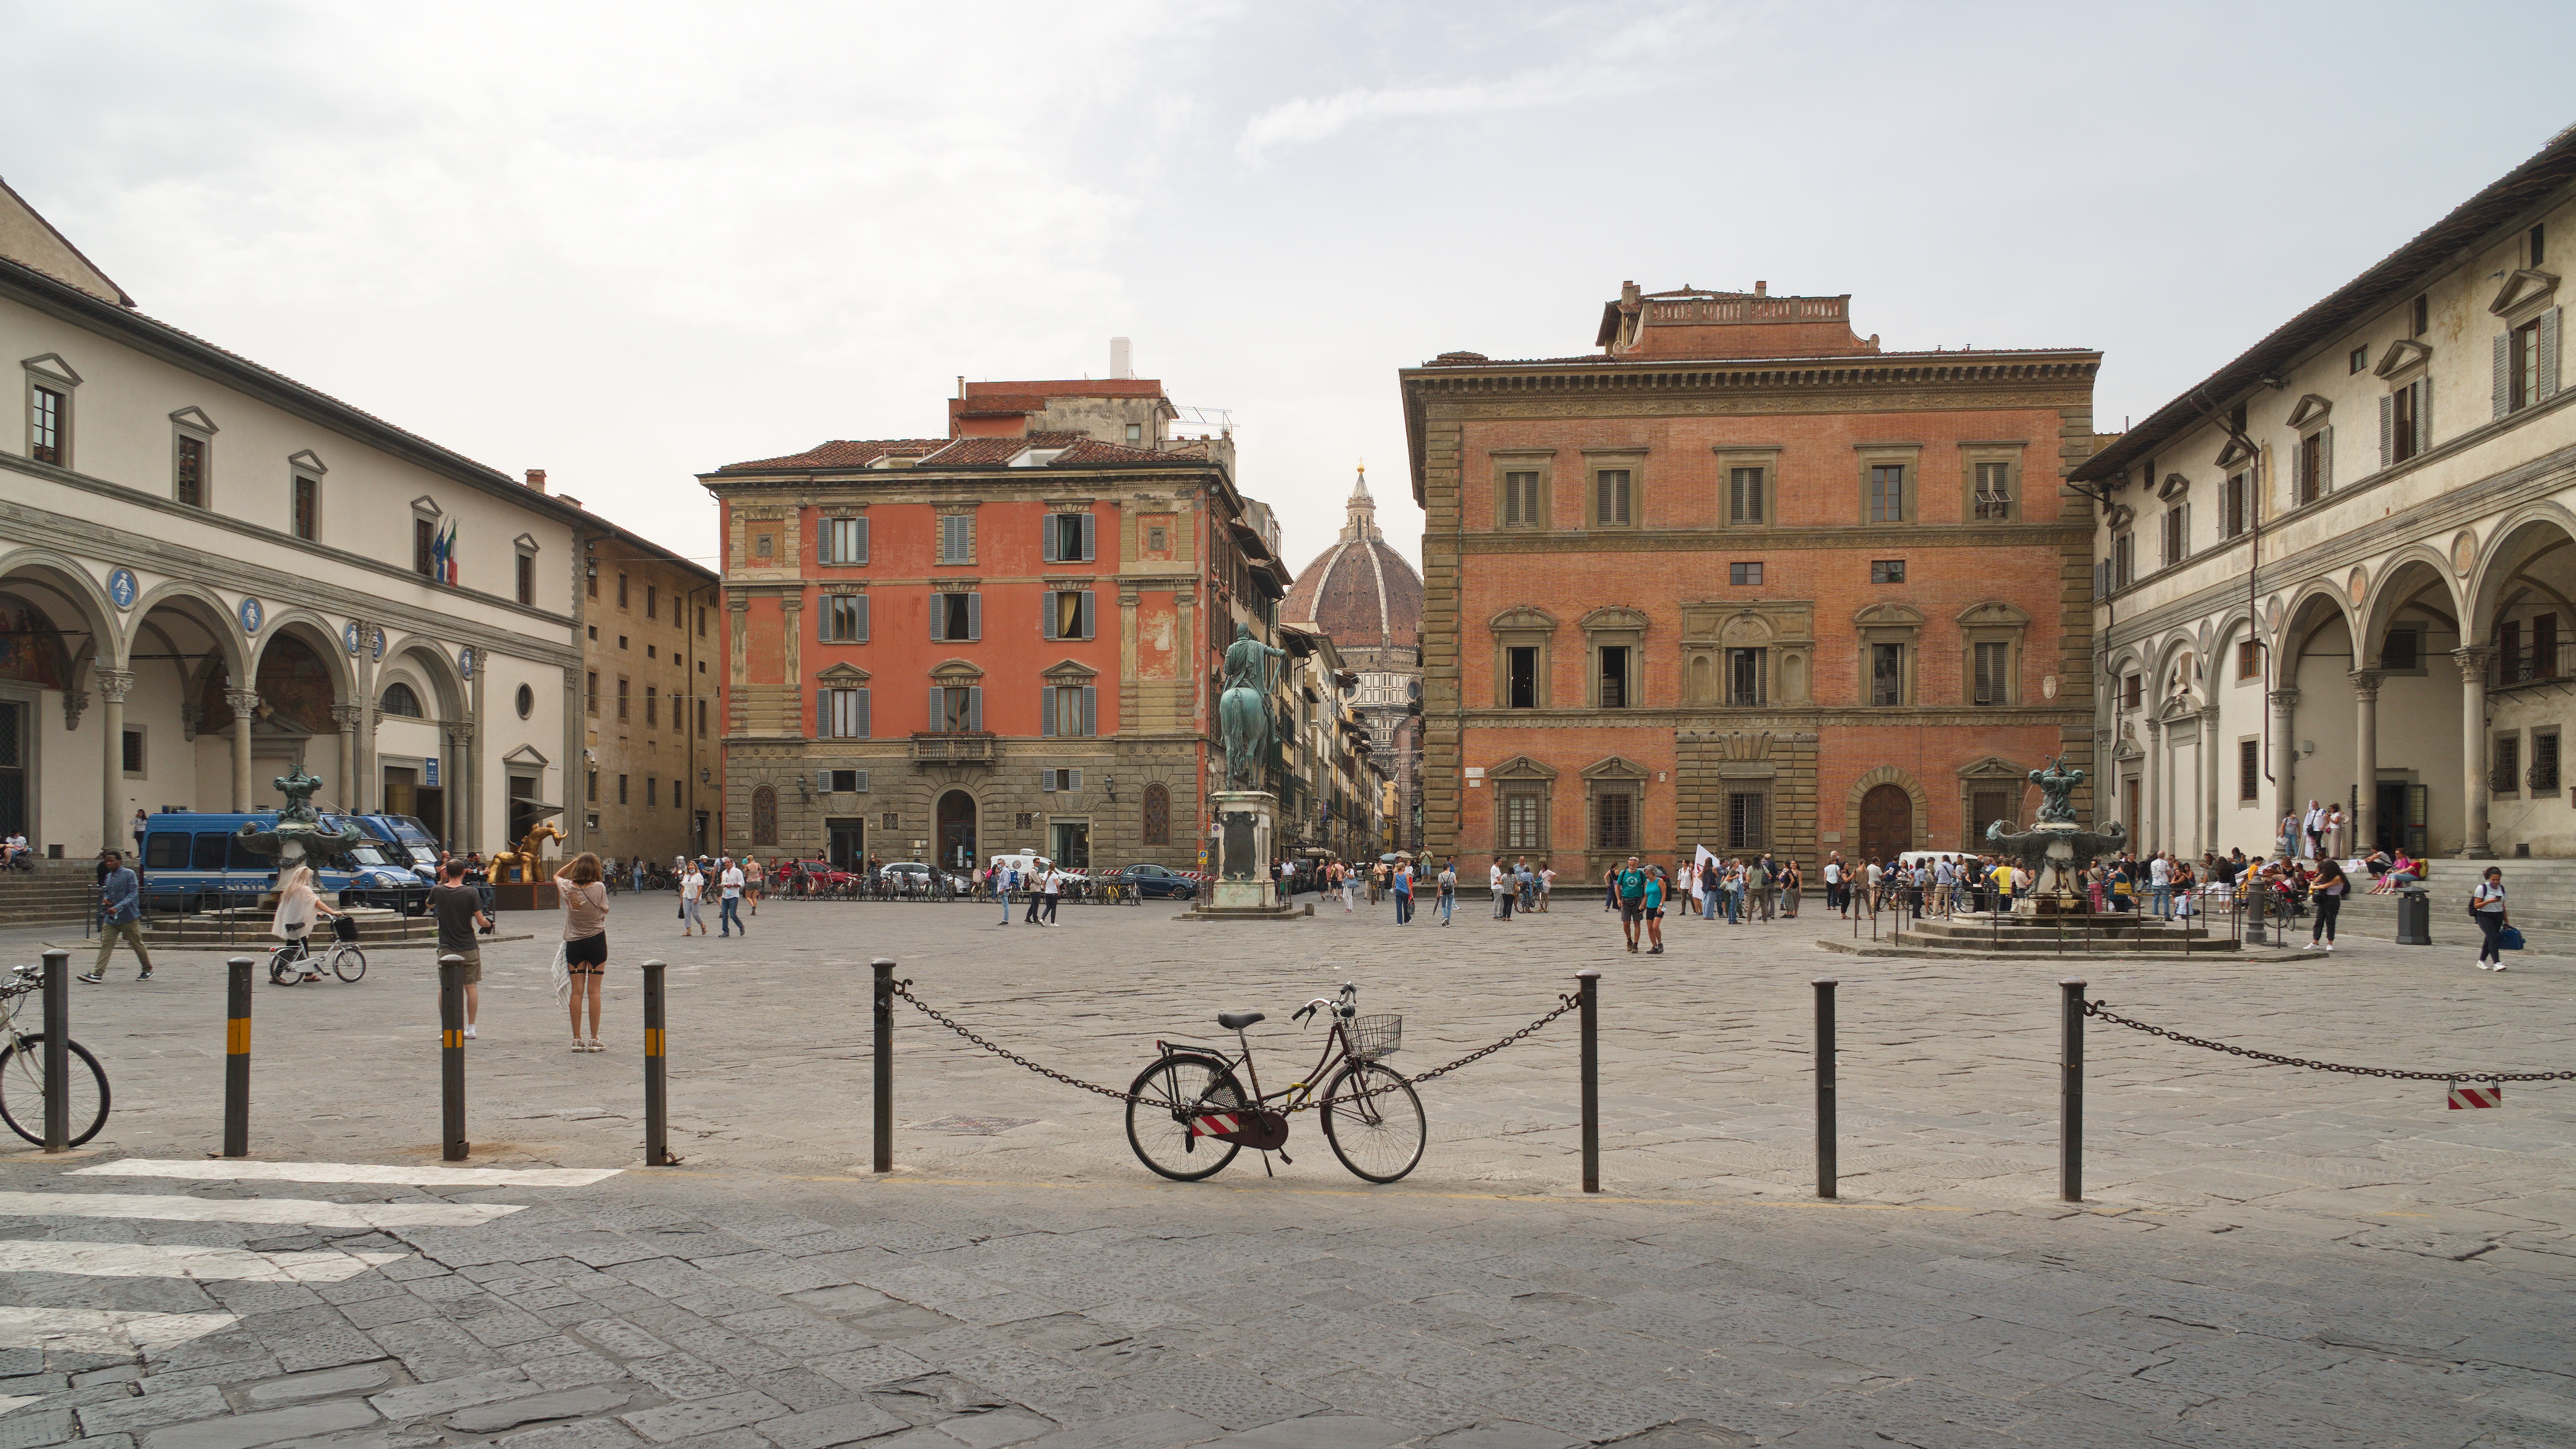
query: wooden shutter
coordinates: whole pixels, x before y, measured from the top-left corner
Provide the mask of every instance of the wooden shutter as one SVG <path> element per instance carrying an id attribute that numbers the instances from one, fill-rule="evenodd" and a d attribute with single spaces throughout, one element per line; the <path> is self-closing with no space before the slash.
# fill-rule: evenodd
<path id="1" fill-rule="evenodd" d="M 2378 409 L 2379 417 L 2379 452 L 2381 468 L 2385 469 L 2392 463 L 2394 394 L 2380 396 Z"/>
<path id="2" fill-rule="evenodd" d="M 1081 552 L 1081 561 L 1094 561 L 1096 557 L 1096 520 L 1093 514 L 1086 512 L 1080 516 Z"/>
<path id="3" fill-rule="evenodd" d="M 1045 793 L 1055 792 L 1057 772 L 1053 768 L 1042 769 L 1040 773 L 1041 783 L 1041 791 Z"/>
<path id="4" fill-rule="evenodd" d="M 978 733 L 982 732 L 981 700 L 982 690 L 980 686 L 968 687 L 968 731 Z"/>
<path id="5" fill-rule="evenodd" d="M 1042 561 L 1049 562 L 1060 561 L 1059 539 L 1060 533 L 1059 514 L 1045 514 L 1042 532 Z"/>
<path id="6" fill-rule="evenodd" d="M 1096 686 L 1084 685 L 1081 691 L 1081 726 L 1080 733 L 1085 736 L 1096 735 Z"/>
<path id="7" fill-rule="evenodd" d="M 2510 359 L 2512 332 L 2509 330 L 2495 338 L 2492 345 L 2491 384 L 2492 418 L 2499 419 L 2505 417 L 2510 409 Z"/>
<path id="8" fill-rule="evenodd" d="M 1065 788 L 1072 791 L 1080 791 L 1082 787 L 1082 769 L 1076 768 L 1065 771 L 1064 783 Z"/>
<path id="9" fill-rule="evenodd" d="M 1087 640 L 1096 638 L 1094 591 L 1086 590 L 1079 594 L 1078 637 Z"/>
<path id="10" fill-rule="evenodd" d="M 865 687 L 854 691 L 855 699 L 855 726 L 853 738 L 867 738 L 872 736 L 872 706 L 871 691 Z"/>
<path id="11" fill-rule="evenodd" d="M 2320 493 L 2330 493 L 2333 488 L 2334 436 L 2336 430 L 2330 425 L 2321 430 L 2318 436 L 2318 474 Z"/>
<path id="12" fill-rule="evenodd" d="M 2432 447 L 2432 380 L 2429 374 L 2412 385 L 2416 394 L 2415 415 L 2414 456 L 2420 456 Z"/>
<path id="13" fill-rule="evenodd" d="M 819 520 L 816 543 L 816 561 L 818 565 L 828 566 L 835 562 L 833 555 L 833 541 L 834 521 L 828 518 Z"/>
<path id="14" fill-rule="evenodd" d="M 968 626 L 966 638 L 970 642 L 980 640 L 980 592 L 968 593 Z"/>
<path id="15" fill-rule="evenodd" d="M 934 732 L 945 730 L 945 691 L 942 687 L 934 686 L 928 689 L 929 729 Z"/>
<path id="16" fill-rule="evenodd" d="M 850 596 L 855 610 L 855 630 L 854 641 L 864 643 L 868 641 L 870 616 L 869 599 L 865 592 Z"/>
<path id="17" fill-rule="evenodd" d="M 814 732 L 814 737 L 829 737 L 831 733 L 831 719 L 830 714 L 831 690 L 818 690 Z"/>
<path id="18" fill-rule="evenodd" d="M 945 617 L 947 612 L 944 595 L 935 592 L 929 596 L 930 605 L 929 616 L 930 639 L 935 642 L 943 641 L 945 637 L 943 633 Z"/>
<path id="19" fill-rule="evenodd" d="M 1042 638 L 1050 641 L 1058 638 L 1057 612 L 1059 607 L 1057 603 L 1058 594 L 1050 592 L 1043 595 L 1042 618 Z"/>
<path id="20" fill-rule="evenodd" d="M 2552 396 L 2558 389 L 2560 359 L 2561 309 L 2553 307 L 2538 318 L 2538 336 L 2539 354 L 2536 380 L 2533 389 L 2535 401 Z"/>
<path id="21" fill-rule="evenodd" d="M 864 515 L 849 521 L 848 525 L 854 536 L 855 553 L 846 562 L 864 565 L 869 561 L 869 521 Z"/>
<path id="22" fill-rule="evenodd" d="M 832 772 L 828 770 L 817 771 L 816 789 L 818 793 L 831 794 Z"/>
<path id="23" fill-rule="evenodd" d="M 1046 737 L 1056 736 L 1057 730 L 1055 688 L 1051 685 L 1041 685 L 1041 736 Z"/>

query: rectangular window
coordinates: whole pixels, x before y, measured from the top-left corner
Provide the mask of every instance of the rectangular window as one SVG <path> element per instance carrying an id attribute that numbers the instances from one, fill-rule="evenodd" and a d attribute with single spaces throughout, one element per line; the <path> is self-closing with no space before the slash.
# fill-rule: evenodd
<path id="1" fill-rule="evenodd" d="M 2249 803 L 2258 802 L 2260 797 L 2261 772 L 2260 739 L 2248 738 L 2239 741 L 2239 776 L 2237 796 L 2240 802 Z"/>
<path id="2" fill-rule="evenodd" d="M 1730 648 L 1726 655 L 1726 701 L 1729 705 L 1757 706 L 1766 703 L 1767 651 L 1761 648 Z"/>
<path id="3" fill-rule="evenodd" d="M 1518 709 L 1533 709 L 1539 707 L 1538 647 L 1534 646 L 1514 646 L 1507 649 L 1508 689 L 1508 707 Z"/>
<path id="4" fill-rule="evenodd" d="M 1737 467 L 1730 471 L 1729 521 L 1741 524 L 1758 524 L 1764 521 L 1764 491 L 1765 469 L 1758 467 Z"/>
<path id="5" fill-rule="evenodd" d="M 2420 338 L 2429 331 L 2429 296 L 2420 295 L 2413 300 L 2410 310 L 2410 336 Z"/>
<path id="6" fill-rule="evenodd" d="M 434 552 L 436 527 L 431 519 L 416 516 L 414 534 L 414 571 L 423 576 L 435 576 L 436 564 Z"/>
<path id="7" fill-rule="evenodd" d="M 1974 645 L 1973 654 L 1973 703 L 1981 706 L 2010 704 L 2008 668 L 2009 644 L 2001 642 L 1981 642 Z"/>
<path id="8" fill-rule="evenodd" d="M 1625 850 L 1633 848 L 1635 836 L 1635 819 L 1634 798 L 1626 794 L 1605 794 L 1596 799 L 1596 848 L 1606 850 Z"/>
<path id="9" fill-rule="evenodd" d="M 1633 483 L 1631 470 L 1600 470 L 1596 475 L 1595 526 L 1612 527 L 1629 526 L 1633 521 Z"/>
<path id="10" fill-rule="evenodd" d="M 980 639 L 980 593 L 936 593 L 931 596 L 931 636 L 934 641 L 953 642 L 970 642 Z"/>
<path id="11" fill-rule="evenodd" d="M 585 772 L 585 792 L 586 803 L 595 804 L 599 802 L 599 771 L 592 769 Z"/>
<path id="12" fill-rule="evenodd" d="M 2188 514 L 2186 505 L 2178 504 L 2165 511 L 2161 518 L 2161 529 L 2163 537 L 2163 564 L 2170 567 L 2183 561 L 2188 557 L 2189 542 L 2187 522 Z"/>
<path id="13" fill-rule="evenodd" d="M 617 778 L 617 803 L 622 806 L 629 804 L 629 776 L 625 774 L 619 774 Z"/>
<path id="14" fill-rule="evenodd" d="M 206 452 L 205 440 L 182 435 L 178 440 L 174 469 L 174 499 L 190 507 L 203 507 L 205 498 L 204 487 Z"/>
<path id="15" fill-rule="evenodd" d="M 708 733 L 707 720 L 707 700 L 698 697 L 695 701 L 695 728 L 698 735 L 703 738 Z"/>
<path id="16" fill-rule="evenodd" d="M 2492 740 L 2490 793 L 2502 795 L 2520 793 L 2520 734 L 2516 733 L 2499 733 Z"/>
<path id="17" fill-rule="evenodd" d="M 866 642 L 868 635 L 868 597 L 863 594 L 826 595 L 822 600 L 821 637 L 823 642 L 850 643 Z"/>
<path id="18" fill-rule="evenodd" d="M 2542 331 L 2540 321 L 2536 319 L 2512 330 L 2508 336 L 2508 409 L 2519 410 L 2541 399 L 2538 389 L 2542 376 Z"/>
<path id="19" fill-rule="evenodd" d="M 1042 560 L 1052 562 L 1077 562 L 1092 561 L 1095 530 L 1093 515 L 1085 512 L 1048 514 L 1042 530 Z"/>
<path id="20" fill-rule="evenodd" d="M 2293 458 L 2293 491 L 2295 504 L 2315 502 L 2323 494 L 2323 433 L 2312 433 L 2299 440 Z"/>
<path id="21" fill-rule="evenodd" d="M 1534 525 L 1540 523 L 1539 500 L 1540 474 L 1536 471 L 1509 471 L 1504 474 L 1500 522 L 1505 525 Z"/>
<path id="22" fill-rule="evenodd" d="M 1045 638 L 1053 640 L 1087 640 L 1095 637 L 1094 590 L 1050 592 L 1045 598 Z"/>
<path id="23" fill-rule="evenodd" d="M 2560 732 L 2553 730 L 2535 730 L 2532 736 L 2531 763 L 2527 782 L 2533 797 L 2554 796 L 2561 786 L 2560 757 Z"/>
<path id="24" fill-rule="evenodd" d="M 2124 531 L 2114 536 L 2112 544 L 2111 574 L 2113 589 L 2125 589 L 2135 581 L 2135 549 L 2133 531 Z"/>
<path id="25" fill-rule="evenodd" d="M 2412 629 L 2392 630 L 2386 638 L 2382 653 L 2381 668 L 2394 670 L 2412 670 L 2422 667 L 2420 635 Z"/>
<path id="26" fill-rule="evenodd" d="M 618 680 L 617 693 L 616 718 L 621 722 L 629 719 L 630 683 L 628 679 L 622 677 Z"/>
<path id="27" fill-rule="evenodd" d="M 145 733 L 138 729 L 124 729 L 121 738 L 121 769 L 124 774 L 137 776 L 146 774 L 145 753 Z"/>
<path id="28" fill-rule="evenodd" d="M 1629 669 L 1630 649 L 1625 646 L 1605 646 L 1600 648 L 1599 707 L 1607 710 L 1629 707 L 1630 684 Z"/>
<path id="29" fill-rule="evenodd" d="M 822 518 L 818 525 L 818 563 L 829 566 L 864 565 L 868 560 L 868 520 L 863 517 Z"/>
<path id="30" fill-rule="evenodd" d="M 1871 672 L 1871 705 L 1876 706 L 1897 706 L 1903 704 L 1903 645 L 1890 643 L 1878 643 L 1870 646 Z"/>
<path id="31" fill-rule="evenodd" d="M 1518 793 L 1503 796 L 1504 831 L 1501 849 L 1508 851 L 1531 851 L 1543 849 L 1540 827 L 1542 816 L 1540 796 L 1528 793 Z"/>
<path id="32" fill-rule="evenodd" d="M 952 733 L 981 733 L 980 687 L 972 686 L 934 687 L 927 692 L 932 731 Z"/>
<path id="33" fill-rule="evenodd" d="M 1868 474 L 1868 521 L 1872 523 L 1902 522 L 1905 518 L 1904 486 L 1906 469 L 1904 465 L 1871 465 Z"/>
<path id="34" fill-rule="evenodd" d="M 595 671 L 586 672 L 585 697 L 586 711 L 589 716 L 596 717 L 599 712 L 599 674 Z"/>
<path id="35" fill-rule="evenodd" d="M 2413 384 L 2398 390 L 2387 397 L 2384 403 L 2388 416 L 2389 462 L 2394 463 L 2413 458 L 2420 450 L 2421 428 L 2419 424 L 2420 384 Z"/>
<path id="36" fill-rule="evenodd" d="M 2364 371 L 2368 364 L 2368 345 L 2355 346 L 2348 355 L 2348 372 L 2354 374 Z"/>
<path id="37" fill-rule="evenodd" d="M 1977 520 L 2008 521 L 2012 517 L 2011 466 L 2008 462 L 1979 462 L 1975 466 L 1974 516 Z"/>
<path id="38" fill-rule="evenodd" d="M 2222 488 L 2222 528 L 2224 537 L 2234 538 L 2243 534 L 2248 528 L 2247 502 L 2249 487 L 2249 475 L 2242 472 L 2228 476 Z"/>
<path id="39" fill-rule="evenodd" d="M 645 590 L 646 597 L 645 612 L 648 619 L 658 619 L 658 587 L 648 583 Z"/>
<path id="40" fill-rule="evenodd" d="M 647 808 L 658 808 L 658 777 L 647 776 L 645 781 L 646 793 L 645 804 Z"/>
<path id="41" fill-rule="evenodd" d="M 2122 684 L 2122 708 L 2129 710 L 2135 710 L 2141 707 L 2143 696 L 2143 676 L 2138 674 L 2130 674 L 2125 677 Z"/>
<path id="42" fill-rule="evenodd" d="M 1048 685 L 1041 690 L 1041 734 L 1047 736 L 1084 737 L 1096 735 L 1096 685 Z"/>
<path id="43" fill-rule="evenodd" d="M 1078 792 L 1082 787 L 1082 770 L 1073 768 L 1051 768 L 1041 770 L 1041 792 L 1059 793 Z"/>
<path id="44" fill-rule="evenodd" d="M 629 580 L 627 574 L 621 572 L 617 573 L 616 595 L 616 608 L 626 611 L 629 607 Z"/>
<path id="45" fill-rule="evenodd" d="M 645 702 L 645 721 L 648 727 L 658 728 L 658 691 L 656 687 L 647 685 L 644 692 Z"/>
<path id="46" fill-rule="evenodd" d="M 1766 831 L 1767 801 L 1763 792 L 1729 792 L 1727 799 L 1727 845 L 1729 849 L 1759 850 L 1767 847 Z"/>
<path id="47" fill-rule="evenodd" d="M 819 691 L 818 707 L 818 736 L 828 738 L 860 739 L 869 737 L 871 729 L 870 710 L 870 691 L 862 688 L 836 688 Z"/>
<path id="48" fill-rule="evenodd" d="M 1763 583 L 1763 562 L 1738 562 L 1729 564 L 1730 584 L 1737 586 L 1759 585 Z"/>
<path id="49" fill-rule="evenodd" d="M 309 475 L 299 473 L 293 476 L 292 495 L 292 528 L 295 536 L 306 541 L 319 541 L 319 480 Z"/>
<path id="50" fill-rule="evenodd" d="M 2527 232 L 2526 268 L 2537 269 L 2542 267 L 2544 259 L 2545 229 L 2543 224 L 2535 223 Z"/>
<path id="51" fill-rule="evenodd" d="M 30 408 L 30 456 L 36 461 L 64 467 L 64 436 L 68 423 L 66 394 L 54 389 L 33 386 Z"/>
<path id="52" fill-rule="evenodd" d="M 1870 565 L 1870 583 L 1875 584 L 1897 584 L 1905 582 L 1906 572 L 1905 560 L 1873 560 Z"/>
<path id="53" fill-rule="evenodd" d="M 521 553 L 516 558 L 516 599 L 522 605 L 533 606 L 535 598 L 535 563 L 532 555 Z"/>
<path id="54" fill-rule="evenodd" d="M 2236 646 L 2236 677 L 2239 682 L 2257 679 L 2261 674 L 2260 645 L 2252 639 L 2239 640 Z"/>
<path id="55" fill-rule="evenodd" d="M 2526 677 L 2533 679 L 2555 679 L 2558 675 L 2559 640 L 2558 617 L 2554 612 L 2535 616 L 2531 621 L 2529 665 Z"/>
<path id="56" fill-rule="evenodd" d="M 703 605 L 696 608 L 696 632 L 702 638 L 707 635 L 707 611 Z"/>
<path id="57" fill-rule="evenodd" d="M 939 563 L 945 565 L 972 563 L 973 517 L 965 514 L 952 514 L 940 517 L 940 542 Z"/>
<path id="58" fill-rule="evenodd" d="M 856 793 L 869 791 L 869 771 L 857 769 L 832 769 L 818 772 L 818 787 L 826 793 Z"/>

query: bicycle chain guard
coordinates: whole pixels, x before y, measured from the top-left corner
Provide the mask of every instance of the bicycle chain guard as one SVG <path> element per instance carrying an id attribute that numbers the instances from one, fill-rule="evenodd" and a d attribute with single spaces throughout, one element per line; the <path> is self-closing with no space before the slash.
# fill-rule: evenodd
<path id="1" fill-rule="evenodd" d="M 1256 1109 L 1204 1112 L 1190 1120 L 1193 1137 L 1203 1136 L 1265 1152 L 1282 1149 L 1289 1136 L 1289 1120 L 1281 1113 Z"/>

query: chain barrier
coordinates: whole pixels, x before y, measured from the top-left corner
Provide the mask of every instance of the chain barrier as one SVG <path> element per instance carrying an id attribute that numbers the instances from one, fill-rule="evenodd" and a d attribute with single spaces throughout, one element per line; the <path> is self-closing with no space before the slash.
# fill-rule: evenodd
<path id="1" fill-rule="evenodd" d="M 893 982 L 893 993 L 939 1024 L 983 1050 L 1055 1082 L 1123 1102 L 1168 1110 L 1179 1110 L 1179 1104 L 1089 1082 L 1043 1066 L 986 1039 L 911 994 L 909 978 Z M 1419 1085 L 1464 1067 L 1527 1038 L 1580 1004 L 1579 995 L 1561 995 L 1560 1005 L 1518 1031 L 1420 1076 L 1404 1079 L 1407 1084 Z M 1388 1087 L 1345 1098 L 1356 1102 L 1395 1089 Z M 1315 1104 L 1311 1098 L 1286 1110 L 1291 1113 L 1312 1109 Z"/>
<path id="2" fill-rule="evenodd" d="M 2145 1023 L 2111 1012 L 2103 1000 L 2083 1002 L 2085 1015 L 2179 1043 L 2279 1065 L 2360 1076 L 2405 1080 L 2455 1082 L 2466 1080 L 2493 1082 L 2536 1082 L 2576 1080 L 2576 1070 L 2532 1073 L 2430 1072 L 2353 1066 L 2285 1056 L 2200 1038 Z"/>

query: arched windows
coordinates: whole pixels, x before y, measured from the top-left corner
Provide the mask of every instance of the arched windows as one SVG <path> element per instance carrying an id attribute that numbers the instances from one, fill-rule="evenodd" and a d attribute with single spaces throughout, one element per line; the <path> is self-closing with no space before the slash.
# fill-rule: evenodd
<path id="1" fill-rule="evenodd" d="M 407 683 L 396 681 L 389 684 L 383 692 L 380 702 L 380 712 L 386 715 L 419 718 L 423 717 L 424 712 L 417 694 Z"/>

